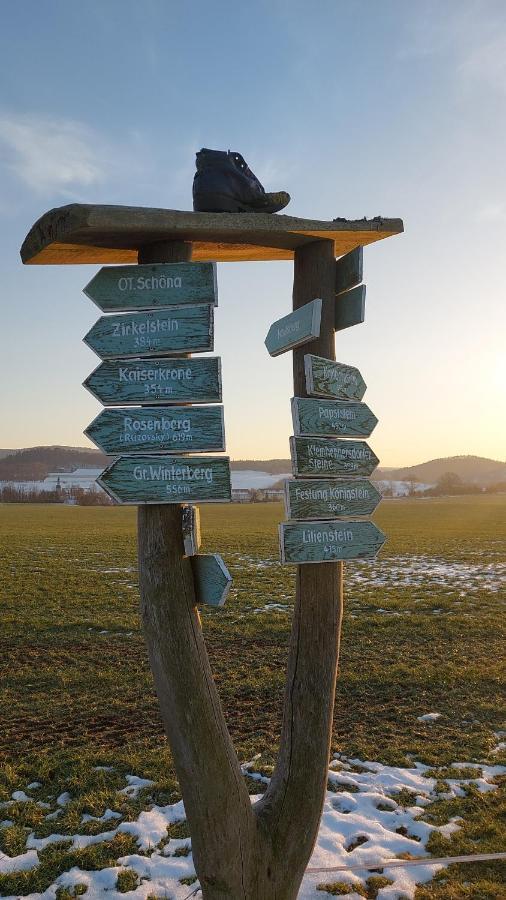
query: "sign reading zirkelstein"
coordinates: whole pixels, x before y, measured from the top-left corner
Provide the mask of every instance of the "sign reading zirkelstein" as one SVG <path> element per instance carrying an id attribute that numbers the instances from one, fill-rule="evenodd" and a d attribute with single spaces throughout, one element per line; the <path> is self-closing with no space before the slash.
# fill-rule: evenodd
<path id="1" fill-rule="evenodd" d="M 228 457 L 201 457 L 133 455 L 121 456 L 105 469 L 97 481 L 112 498 L 124 504 L 226 502 L 231 500 L 230 462 Z"/>
<path id="2" fill-rule="evenodd" d="M 221 372 L 221 361 L 219 357 L 202 357 L 200 358 L 171 358 L 140 360 L 108 360 L 101 363 L 82 384 L 104 405 L 174 403 L 209 403 L 222 401 Z"/>
<path id="3" fill-rule="evenodd" d="M 338 477 L 349 475 L 370 475 L 379 463 L 378 459 L 366 442 L 360 441 L 323 438 L 290 437 L 290 444 L 293 472 L 295 476 L 320 476 L 324 475 Z"/>
<path id="4" fill-rule="evenodd" d="M 216 264 L 211 262 L 195 263 L 176 263 L 129 266 L 111 266 L 103 267 L 84 288 L 84 292 L 103 312 L 148 309 L 191 303 L 210 303 L 217 306 L 217 291 Z"/>
<path id="5" fill-rule="evenodd" d="M 101 359 L 127 357 L 141 357 L 181 352 L 201 352 L 213 350 L 213 307 L 208 304 L 195 305 L 173 307 L 167 310 L 130 314 L 102 316 L 84 337 L 84 341 Z"/>
<path id="6" fill-rule="evenodd" d="M 375 557 L 386 540 L 385 536 L 374 523 L 367 521 L 332 520 L 321 522 L 293 522 L 283 523 L 279 527 L 281 558 L 282 563 L 294 563 L 298 564 L 326 562 L 334 562 L 339 560 Z"/>
<path id="7" fill-rule="evenodd" d="M 316 519 L 333 518 L 344 515 L 353 517 L 370 515 L 374 511 L 381 499 L 381 495 L 368 479 L 354 478 L 349 480 L 327 479 L 301 479 L 285 481 L 285 507 L 287 517 L 291 519 Z"/>
<path id="8" fill-rule="evenodd" d="M 223 451 L 225 447 L 223 412 L 223 406 L 165 406 L 134 409 L 113 408 L 102 411 L 84 432 L 95 445 L 108 454 L 135 453 L 146 451 L 162 452 Z"/>

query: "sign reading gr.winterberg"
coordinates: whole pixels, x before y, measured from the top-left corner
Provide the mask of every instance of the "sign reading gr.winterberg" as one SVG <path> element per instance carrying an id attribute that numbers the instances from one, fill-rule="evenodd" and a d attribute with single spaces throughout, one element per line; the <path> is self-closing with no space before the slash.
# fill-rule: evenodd
<path id="1" fill-rule="evenodd" d="M 170 358 L 142 360 L 110 360 L 102 362 L 82 384 L 104 405 L 135 404 L 180 403 L 184 402 L 209 403 L 220 402 L 222 398 L 221 373 L 221 359 L 217 357 L 204 357 L 200 358 Z"/>
<path id="2" fill-rule="evenodd" d="M 274 357 L 319 337 L 321 320 L 322 300 L 318 298 L 308 303 L 272 324 L 265 340 L 265 345 L 270 355 Z"/>
<path id="3" fill-rule="evenodd" d="M 210 303 L 217 306 L 217 291 L 216 264 L 211 262 L 196 263 L 184 262 L 177 263 L 128 266 L 109 266 L 101 268 L 84 289 L 84 293 L 104 312 L 150 309 L 190 303 Z"/>
<path id="4" fill-rule="evenodd" d="M 213 318 L 214 308 L 208 304 L 173 307 L 167 310 L 117 315 L 102 316 L 84 337 L 84 341 L 100 358 L 139 357 L 181 352 L 205 352 L 213 349 Z"/>
<path id="5" fill-rule="evenodd" d="M 285 481 L 285 508 L 287 517 L 293 519 L 318 519 L 333 518 L 343 515 L 355 517 L 369 515 L 373 512 L 381 500 L 381 495 L 369 480 L 356 478 L 349 480 L 331 480 L 301 479 Z"/>
<path id="6" fill-rule="evenodd" d="M 339 331 L 355 325 L 363 323 L 365 318 L 365 308 L 366 286 L 361 285 L 351 290 L 336 296 L 335 307 L 335 320 L 334 327 L 335 331 Z"/>
<path id="7" fill-rule="evenodd" d="M 232 579 L 222 557 L 218 554 L 199 554 L 191 558 L 195 587 L 196 603 L 214 606 L 220 606 L 224 604 L 231 585 Z"/>
<path id="8" fill-rule="evenodd" d="M 345 440 L 326 438 L 290 437 L 290 446 L 293 474 L 297 476 L 319 476 L 324 475 L 338 477 L 343 477 L 351 474 L 369 476 L 380 462 L 366 442 L 362 441 Z"/>
<path id="9" fill-rule="evenodd" d="M 357 368 L 343 364 L 311 354 L 306 354 L 304 358 L 306 383 L 306 390 L 309 395 L 332 399 L 361 400 L 366 390 L 366 384 L 361 374 Z"/>
<path id="10" fill-rule="evenodd" d="M 230 462 L 228 457 L 201 457 L 133 455 L 121 456 L 105 469 L 97 481 L 107 493 L 120 503 L 139 504 L 164 503 L 226 502 L 231 500 Z"/>
<path id="11" fill-rule="evenodd" d="M 292 415 L 295 435 L 305 435 L 326 436 L 337 435 L 353 437 L 367 437 L 372 433 L 378 421 L 366 404 L 360 402 L 302 398 L 291 398 Z"/>
<path id="12" fill-rule="evenodd" d="M 328 520 L 323 522 L 294 522 L 284 523 L 279 526 L 281 558 L 281 562 L 299 564 L 325 562 L 333 562 L 347 559 L 368 558 L 375 557 L 387 538 L 373 522 L 366 521 Z"/>
<path id="13" fill-rule="evenodd" d="M 223 406 L 200 407 L 196 406 L 164 406 L 134 409 L 124 408 L 116 408 L 103 410 L 84 432 L 97 447 L 108 454 L 137 453 L 141 450 L 151 452 L 182 452 L 223 451 L 225 447 L 223 412 Z"/>

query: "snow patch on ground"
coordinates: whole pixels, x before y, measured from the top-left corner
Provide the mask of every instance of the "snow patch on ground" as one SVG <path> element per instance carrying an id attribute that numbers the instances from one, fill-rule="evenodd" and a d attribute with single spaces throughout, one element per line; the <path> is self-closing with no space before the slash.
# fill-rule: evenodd
<path id="1" fill-rule="evenodd" d="M 437 721 L 441 716 L 443 714 L 436 712 L 428 713 L 417 717 L 417 720 L 421 722 L 427 722 L 429 723 Z"/>

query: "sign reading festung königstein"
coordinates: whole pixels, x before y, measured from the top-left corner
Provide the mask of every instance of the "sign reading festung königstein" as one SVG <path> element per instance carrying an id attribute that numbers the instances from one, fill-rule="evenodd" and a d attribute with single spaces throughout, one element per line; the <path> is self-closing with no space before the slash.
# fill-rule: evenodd
<path id="1" fill-rule="evenodd" d="M 318 519 L 333 518 L 344 515 L 353 517 L 371 515 L 381 500 L 381 494 L 369 480 L 361 478 L 353 478 L 349 480 L 333 479 L 298 479 L 285 481 L 285 508 L 287 517 L 291 519 Z"/>

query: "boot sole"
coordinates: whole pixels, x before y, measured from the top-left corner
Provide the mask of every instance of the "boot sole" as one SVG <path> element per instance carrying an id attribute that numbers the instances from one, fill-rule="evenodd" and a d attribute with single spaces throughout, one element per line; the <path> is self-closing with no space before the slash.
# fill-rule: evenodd
<path id="1" fill-rule="evenodd" d="M 235 200 L 229 196 L 213 193 L 208 193 L 204 194 L 198 194 L 194 199 L 194 211 L 201 212 L 228 212 L 237 213 L 242 212 L 265 213 L 274 213 L 284 208 L 284 206 L 276 205 L 272 207 L 265 207 L 261 208 L 244 202 Z"/>

